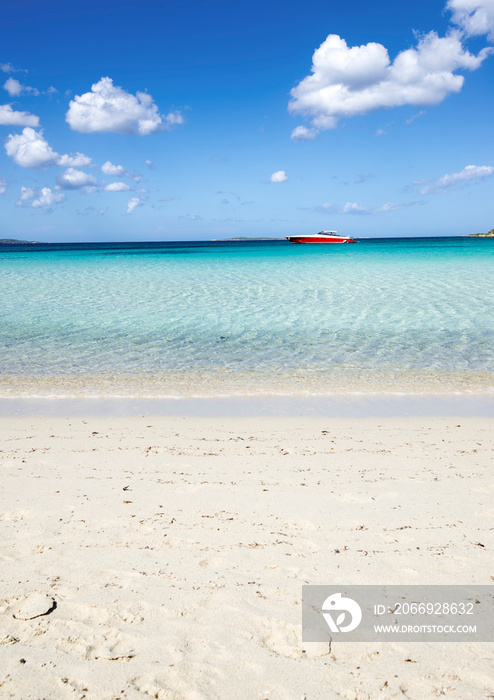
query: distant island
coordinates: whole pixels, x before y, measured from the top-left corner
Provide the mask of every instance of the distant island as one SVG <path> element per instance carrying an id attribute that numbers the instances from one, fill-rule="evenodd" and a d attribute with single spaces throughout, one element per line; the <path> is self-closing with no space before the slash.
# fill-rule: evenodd
<path id="1" fill-rule="evenodd" d="M 37 243 L 36 241 L 30 241 L 14 239 L 0 239 L 0 245 L 33 245 Z"/>
<path id="2" fill-rule="evenodd" d="M 470 237 L 494 237 L 494 228 L 492 229 L 486 233 L 482 233 L 470 234 Z"/>

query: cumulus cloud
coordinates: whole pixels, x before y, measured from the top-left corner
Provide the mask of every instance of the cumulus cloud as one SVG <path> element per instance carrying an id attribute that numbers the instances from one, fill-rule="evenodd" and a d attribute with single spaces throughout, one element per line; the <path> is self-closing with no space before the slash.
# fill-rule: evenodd
<path id="1" fill-rule="evenodd" d="M 135 208 L 143 204 L 143 198 L 133 197 L 127 203 L 127 212 L 126 210 L 127 215 L 131 215 Z"/>
<path id="2" fill-rule="evenodd" d="M 329 35 L 314 53 L 311 73 L 292 89 L 289 110 L 292 114 L 300 114 L 310 118 L 314 129 L 331 129 L 337 127 L 338 119 L 366 113 L 381 108 L 387 108 L 405 105 L 437 105 L 450 94 L 460 91 L 465 78 L 455 72 L 462 69 L 476 70 L 491 52 L 490 48 L 482 49 L 476 56 L 463 48 L 461 31 L 454 30 L 444 37 L 440 37 L 433 31 L 420 38 L 416 47 L 403 51 L 391 62 L 387 50 L 383 45 L 373 42 L 360 46 L 349 47 L 344 39 L 335 34 Z"/>
<path id="3" fill-rule="evenodd" d="M 307 140 L 311 140 L 315 138 L 320 132 L 316 129 L 312 128 L 308 128 L 301 125 L 294 128 L 291 134 L 291 139 L 297 141 Z"/>
<path id="4" fill-rule="evenodd" d="M 85 167 L 91 164 L 92 160 L 91 158 L 81 153 L 77 152 L 76 154 L 65 154 L 60 156 L 57 161 L 57 165 L 65 167 Z"/>
<path id="5" fill-rule="evenodd" d="M 107 175 L 119 177 L 124 176 L 137 182 L 138 182 L 142 179 L 142 175 L 129 172 L 125 171 L 123 165 L 116 165 L 107 160 L 101 167 L 102 172 Z"/>
<path id="6" fill-rule="evenodd" d="M 342 209 L 340 213 L 345 214 L 369 214 L 370 212 L 369 208 L 366 207 L 355 202 L 347 202 Z"/>
<path id="7" fill-rule="evenodd" d="M 17 79 L 10 77 L 6 81 L 3 86 L 6 91 L 12 96 L 19 96 L 25 94 L 32 94 L 37 96 L 41 93 L 37 89 L 26 85 L 21 84 Z"/>
<path id="8" fill-rule="evenodd" d="M 8 183 L 8 182 L 6 179 L 2 178 L 0 178 L 0 194 L 4 194 L 6 190 Z"/>
<path id="9" fill-rule="evenodd" d="M 56 164 L 59 156 L 56 152 L 52 150 L 47 141 L 43 138 L 42 131 L 38 132 L 29 127 L 23 129 L 22 134 L 9 135 L 5 144 L 5 149 L 7 153 L 18 165 L 28 168 L 46 167 Z"/>
<path id="10" fill-rule="evenodd" d="M 53 192 L 50 188 L 46 187 L 39 189 L 35 189 L 22 187 L 18 202 L 17 203 L 18 206 L 27 206 L 35 209 L 40 208 L 50 211 L 53 204 L 61 202 L 65 200 L 65 194 Z"/>
<path id="11" fill-rule="evenodd" d="M 21 191 L 17 205 L 21 205 L 24 202 L 35 197 L 35 190 L 31 188 L 27 188 L 23 186 L 22 188 L 21 186 Z"/>
<path id="12" fill-rule="evenodd" d="M 469 36 L 474 36 L 487 35 L 490 41 L 494 41 L 494 4 L 493 0 L 448 0 L 446 8 L 452 12 L 452 22 L 458 26 Z"/>
<path id="13" fill-rule="evenodd" d="M 456 189 L 461 186 L 470 183 L 481 181 L 494 175 L 494 167 L 490 166 L 484 166 L 468 165 L 461 171 L 457 173 L 447 174 L 436 181 L 425 184 L 422 182 L 415 182 L 414 185 L 422 185 L 419 190 L 420 194 L 443 193 Z"/>
<path id="14" fill-rule="evenodd" d="M 284 182 L 288 180 L 288 178 L 284 170 L 280 170 L 273 173 L 270 177 L 270 183 L 280 183 Z"/>
<path id="15" fill-rule="evenodd" d="M 108 192 L 115 192 L 128 191 L 132 188 L 126 183 L 122 182 L 112 182 L 105 186 L 104 190 Z"/>
<path id="16" fill-rule="evenodd" d="M 101 167 L 101 171 L 105 174 L 113 176 L 119 176 L 124 174 L 124 170 L 123 166 L 119 165 L 115 165 L 110 161 L 106 161 Z"/>
<path id="17" fill-rule="evenodd" d="M 59 188 L 67 190 L 73 190 L 87 188 L 93 188 L 97 183 L 93 175 L 84 172 L 73 167 L 69 167 L 66 171 L 58 176 L 56 180 Z"/>
<path id="18" fill-rule="evenodd" d="M 16 111 L 12 109 L 11 105 L 6 104 L 4 105 L 0 105 L 0 125 L 19 126 L 24 126 L 35 127 L 39 125 L 39 117 L 28 112 L 22 111 Z"/>
<path id="19" fill-rule="evenodd" d="M 30 168 L 46 167 L 58 165 L 65 167 L 72 166 L 84 167 L 91 163 L 91 159 L 87 156 L 81 153 L 60 155 L 52 149 L 48 142 L 44 139 L 42 130 L 37 131 L 29 127 L 25 127 L 21 134 L 9 134 L 5 144 L 5 149 L 8 155 L 21 167 Z"/>
<path id="20" fill-rule="evenodd" d="M 92 85 L 91 91 L 75 97 L 69 104 L 69 108 L 66 114 L 66 120 L 72 129 L 84 133 L 98 132 L 137 133 L 141 135 L 145 135 L 183 123 L 183 118 L 179 112 L 174 112 L 167 115 L 160 115 L 157 106 L 150 95 L 144 92 L 137 92 L 135 96 L 113 84 L 113 80 L 108 77 L 102 77 L 99 82 Z"/>
<path id="21" fill-rule="evenodd" d="M 183 115 L 179 111 L 171 112 L 163 117 L 164 121 L 167 126 L 171 128 L 171 127 L 184 124 L 185 122 Z"/>

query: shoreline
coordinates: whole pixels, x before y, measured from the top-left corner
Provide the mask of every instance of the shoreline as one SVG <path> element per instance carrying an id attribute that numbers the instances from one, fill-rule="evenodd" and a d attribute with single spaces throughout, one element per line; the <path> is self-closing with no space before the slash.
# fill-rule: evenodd
<path id="1" fill-rule="evenodd" d="M 265 368 L 254 371 L 223 369 L 130 374 L 116 371 L 112 373 L 68 375 L 44 374 L 37 375 L 5 373 L 0 376 L 0 399 L 21 398 L 58 398 L 154 399 L 179 400 L 193 398 L 286 396 L 310 396 L 439 395 L 494 395 L 494 372 L 490 370 L 461 371 L 397 370 L 369 368 L 356 368 L 350 371 L 335 366 L 331 371 L 302 368 L 269 373 Z"/>
<path id="2" fill-rule="evenodd" d="M 251 417 L 262 416 L 285 417 L 305 416 L 358 418 L 381 417 L 445 417 L 449 416 L 494 417 L 494 394 L 381 394 L 338 394 L 321 396 L 313 395 L 271 395 L 192 397 L 159 397 L 148 398 L 123 396 L 119 397 L 0 397 L 0 417 L 19 416 L 49 416 L 53 417 L 96 416 L 118 417 L 122 416 L 219 417 Z"/>

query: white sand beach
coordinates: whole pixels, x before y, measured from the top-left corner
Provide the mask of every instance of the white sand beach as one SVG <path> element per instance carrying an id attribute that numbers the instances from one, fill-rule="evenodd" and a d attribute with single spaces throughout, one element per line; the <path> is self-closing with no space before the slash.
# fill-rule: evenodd
<path id="1" fill-rule="evenodd" d="M 305 644 L 301 642 L 301 585 L 306 584 L 492 584 L 494 577 L 493 418 L 249 418 L 97 417 L 1 418 L 0 698 L 176 699 L 245 698 L 263 700 L 319 699 L 452 698 L 464 700 L 494 697 L 494 648 L 492 643 L 361 643 Z"/>

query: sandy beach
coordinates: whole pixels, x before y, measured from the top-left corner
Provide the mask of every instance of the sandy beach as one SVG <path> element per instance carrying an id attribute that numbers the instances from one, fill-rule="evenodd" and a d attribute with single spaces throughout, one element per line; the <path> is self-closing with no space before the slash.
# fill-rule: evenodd
<path id="1" fill-rule="evenodd" d="M 493 580 L 493 531 L 492 438 L 494 423 L 492 418 L 295 418 L 119 417 L 33 418 L 1 418 L 1 495 L 0 696 L 7 698 L 133 698 L 252 698 L 275 700 L 298 698 L 494 698 L 494 648 L 490 643 L 365 643 L 301 644 L 301 585 L 306 584 L 490 584 Z"/>

